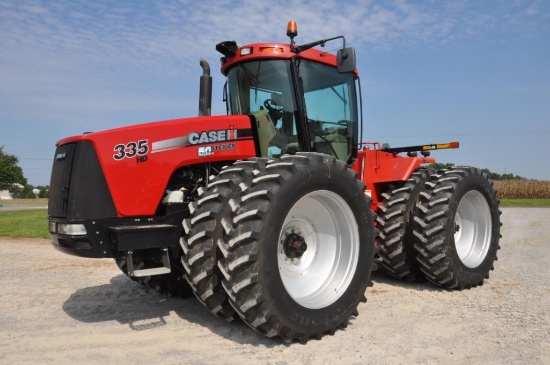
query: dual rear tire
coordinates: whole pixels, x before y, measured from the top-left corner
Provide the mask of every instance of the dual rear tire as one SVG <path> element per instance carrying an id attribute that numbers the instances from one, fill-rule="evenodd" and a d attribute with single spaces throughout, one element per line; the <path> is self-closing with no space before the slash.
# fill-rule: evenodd
<path id="1" fill-rule="evenodd" d="M 420 269 L 428 280 L 439 286 L 450 289 L 468 289 L 482 284 L 494 267 L 499 247 L 501 221 L 500 217 L 499 202 L 491 182 L 481 170 L 471 167 L 457 167 L 437 173 L 432 182 L 428 183 L 426 192 L 422 193 L 416 210 L 414 234 L 416 238 L 414 246 L 417 252 L 417 260 L 420 265 Z"/>
<path id="2" fill-rule="evenodd" d="M 450 169 L 437 172 L 422 169 L 415 172 L 408 181 L 390 186 L 383 195 L 384 203 L 380 210 L 378 221 L 381 232 L 377 242 L 380 249 L 379 255 L 381 264 L 390 275 L 409 281 L 426 279 L 443 288 L 459 290 L 481 285 L 493 267 L 499 247 L 501 221 L 500 217 L 499 202 L 491 182 L 481 170 L 471 167 L 454 167 Z"/>

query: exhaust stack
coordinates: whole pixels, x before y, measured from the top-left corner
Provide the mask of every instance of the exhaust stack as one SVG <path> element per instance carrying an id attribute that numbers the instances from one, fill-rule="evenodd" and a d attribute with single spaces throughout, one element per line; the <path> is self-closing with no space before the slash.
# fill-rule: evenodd
<path id="1" fill-rule="evenodd" d="M 210 67 L 207 61 L 201 58 L 200 65 L 203 70 L 203 74 L 200 78 L 199 101 L 199 116 L 210 116 L 211 114 L 212 83 L 212 78 L 210 75 Z"/>

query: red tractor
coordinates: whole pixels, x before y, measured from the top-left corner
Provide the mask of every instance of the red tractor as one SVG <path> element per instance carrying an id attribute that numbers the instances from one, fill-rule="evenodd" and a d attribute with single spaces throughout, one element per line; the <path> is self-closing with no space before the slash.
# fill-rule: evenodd
<path id="1" fill-rule="evenodd" d="M 221 72 L 227 77 L 224 92 L 228 116 L 210 116 L 211 82 L 208 65 L 204 61 L 198 117 L 162 121 L 79 135 L 59 140 L 54 158 L 48 212 L 52 244 L 62 252 L 88 258 L 114 258 L 121 270 L 133 280 L 164 293 L 181 296 L 192 292 L 211 312 L 230 321 L 238 317 L 260 333 L 286 341 L 308 341 L 345 327 L 364 297 L 376 259 L 389 274 L 407 280 L 426 279 L 447 289 L 462 289 L 481 285 L 492 269 L 500 245 L 500 206 L 490 180 L 476 167 L 458 167 L 436 172 L 422 166 L 436 161 L 429 157 L 430 150 L 458 147 L 458 142 L 397 148 L 362 141 L 361 97 L 354 49 L 347 47 L 342 36 L 296 46 L 297 24 L 290 21 L 287 33 L 291 43 L 257 43 L 239 47 L 233 40 L 217 44 L 216 49 L 223 54 Z M 334 55 L 314 48 L 339 38 L 344 46 Z"/>

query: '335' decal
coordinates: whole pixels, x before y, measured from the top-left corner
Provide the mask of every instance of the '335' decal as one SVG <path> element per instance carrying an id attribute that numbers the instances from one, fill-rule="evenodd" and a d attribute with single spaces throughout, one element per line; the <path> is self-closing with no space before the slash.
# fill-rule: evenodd
<path id="1" fill-rule="evenodd" d="M 129 142 L 125 144 L 117 144 L 114 148 L 115 154 L 112 155 L 115 160 L 121 160 L 125 158 L 132 158 L 138 156 L 142 156 L 147 154 L 149 150 L 148 141 L 149 140 L 145 139 L 137 142 Z"/>

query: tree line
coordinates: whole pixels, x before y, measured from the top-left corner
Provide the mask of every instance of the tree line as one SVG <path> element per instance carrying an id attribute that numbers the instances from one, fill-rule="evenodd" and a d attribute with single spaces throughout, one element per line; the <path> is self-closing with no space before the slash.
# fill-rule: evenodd
<path id="1" fill-rule="evenodd" d="M 14 155 L 4 152 L 4 147 L 0 145 L 0 191 L 8 190 L 13 198 L 21 199 L 42 198 L 48 198 L 49 186 L 34 186 L 29 184 L 23 173 L 22 169 L 19 165 L 19 159 Z M 40 190 L 36 195 L 34 189 Z"/>
<path id="2" fill-rule="evenodd" d="M 49 185 L 44 186 L 38 185 L 40 186 L 35 186 L 27 184 L 22 188 L 18 187 L 9 191 L 14 199 L 26 199 L 45 198 L 49 198 Z M 33 190 L 40 190 L 37 194 Z"/>

